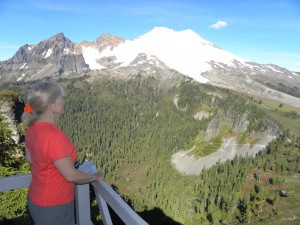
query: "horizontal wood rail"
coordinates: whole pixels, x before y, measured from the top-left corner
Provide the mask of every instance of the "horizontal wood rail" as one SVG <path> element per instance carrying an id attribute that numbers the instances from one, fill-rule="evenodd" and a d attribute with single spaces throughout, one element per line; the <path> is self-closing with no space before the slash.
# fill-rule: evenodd
<path id="1" fill-rule="evenodd" d="M 108 205 L 113 209 L 115 213 L 119 216 L 126 225 L 150 225 L 142 219 L 108 184 L 104 180 L 97 182 L 93 182 L 92 185 L 94 189 L 96 195 L 99 208 L 103 221 L 104 225 L 113 225 L 110 214 L 108 209 Z M 76 225 L 94 225 L 91 221 L 90 206 L 89 188 L 89 184 L 84 184 L 82 185 L 76 185 L 75 197 L 76 219 Z M 0 192 L 8 191 L 16 189 L 29 187 L 32 178 L 31 174 L 24 174 L 0 178 Z M 96 173 L 96 168 L 92 161 L 89 161 L 82 164 L 79 168 L 82 171 L 89 173 Z"/>

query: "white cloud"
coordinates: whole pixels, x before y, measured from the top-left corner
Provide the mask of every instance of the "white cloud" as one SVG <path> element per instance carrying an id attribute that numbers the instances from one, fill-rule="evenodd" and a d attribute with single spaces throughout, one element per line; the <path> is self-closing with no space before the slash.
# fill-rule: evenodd
<path id="1" fill-rule="evenodd" d="M 219 21 L 216 23 L 211 25 L 210 28 L 217 29 L 218 30 L 227 26 L 229 24 L 225 21 Z"/>

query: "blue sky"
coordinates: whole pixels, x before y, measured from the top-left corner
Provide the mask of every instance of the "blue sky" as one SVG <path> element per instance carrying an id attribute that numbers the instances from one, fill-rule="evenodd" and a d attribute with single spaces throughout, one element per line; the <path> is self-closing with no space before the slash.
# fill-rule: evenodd
<path id="1" fill-rule="evenodd" d="M 0 61 L 6 60 L 12 57 L 21 46 L 27 44 L 36 44 L 43 40 L 47 39 L 60 32 L 64 33 L 71 41 L 78 43 L 84 40 L 93 41 L 104 33 L 108 33 L 112 35 L 118 35 L 128 40 L 133 39 L 151 30 L 155 27 L 167 27 L 177 31 L 191 29 L 207 40 L 214 43 L 221 48 L 247 60 L 262 63 L 272 63 L 291 70 L 300 71 L 300 0 L 148 0 L 22 0 L 0 0 L 0 24 L 1 28 L 0 43 Z"/>

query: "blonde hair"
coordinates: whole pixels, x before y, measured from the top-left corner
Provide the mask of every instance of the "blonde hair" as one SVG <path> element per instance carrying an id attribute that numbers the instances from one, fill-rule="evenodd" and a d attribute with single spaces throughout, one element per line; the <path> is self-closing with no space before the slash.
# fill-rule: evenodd
<path id="1" fill-rule="evenodd" d="M 32 112 L 24 112 L 22 115 L 22 122 L 28 127 L 35 123 L 36 121 L 39 117 L 41 115 L 45 112 L 49 105 L 54 103 L 60 96 L 64 96 L 64 91 L 62 87 L 56 82 L 54 81 L 49 80 L 45 81 L 41 81 L 32 85 L 28 93 L 27 98 L 27 103 L 31 106 L 32 110 Z"/>

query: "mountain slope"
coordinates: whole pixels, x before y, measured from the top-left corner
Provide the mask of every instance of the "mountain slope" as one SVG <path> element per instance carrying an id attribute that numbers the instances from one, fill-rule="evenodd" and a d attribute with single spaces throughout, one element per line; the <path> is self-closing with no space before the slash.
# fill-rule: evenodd
<path id="1" fill-rule="evenodd" d="M 300 107 L 300 74 L 271 64 L 265 65 L 247 61 L 219 48 L 191 30 L 177 31 L 162 27 L 156 27 L 147 33 L 132 40 L 125 40 L 121 37 L 104 34 L 93 42 L 84 41 L 78 44 L 72 42 L 61 33 L 36 45 L 23 45 L 11 59 L 0 62 L 0 82 L 10 82 L 36 80 L 46 77 L 76 75 L 84 74 L 88 71 L 95 70 L 110 71 L 111 74 L 119 74 L 122 79 L 126 78 L 140 70 L 151 76 L 153 71 L 164 74 L 165 68 L 174 70 L 191 77 L 200 82 L 228 88 L 253 95 L 257 95 L 276 99 Z"/>
<path id="2" fill-rule="evenodd" d="M 81 52 L 77 52 L 75 49 L 75 44 L 63 35 L 63 33 L 60 33 L 47 40 L 42 41 L 35 45 L 25 45 L 21 47 L 11 59 L 1 62 L 0 63 L 0 82 L 12 82 L 24 80 L 27 81 L 41 79 L 45 77 L 60 75 L 67 75 L 71 73 L 79 73 L 88 69 L 88 66 L 85 62 Z"/>
<path id="3" fill-rule="evenodd" d="M 106 48 L 100 53 L 99 57 L 107 57 L 116 56 L 116 60 L 122 64 L 119 66 L 128 66 L 138 53 L 144 53 L 148 55 L 154 55 L 164 62 L 167 65 L 185 75 L 187 75 L 201 82 L 207 82 L 208 80 L 202 77 L 201 73 L 211 69 L 211 65 L 207 62 L 214 61 L 230 64 L 234 59 L 244 61 L 228 52 L 221 50 L 192 31 L 188 30 L 179 32 L 166 28 L 159 27 L 131 41 L 126 41 L 122 43 L 116 48 Z"/>

